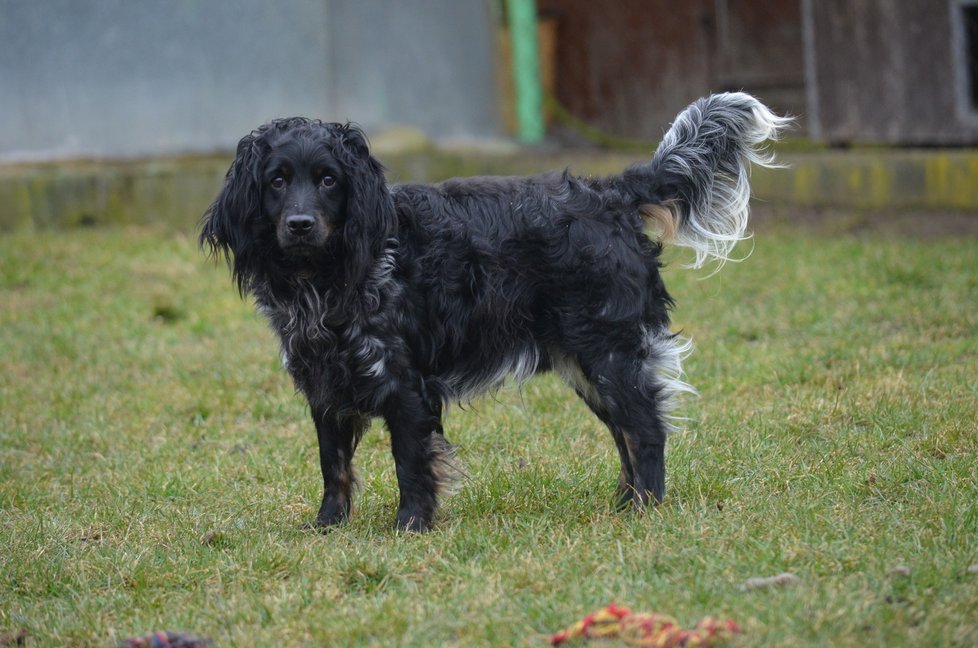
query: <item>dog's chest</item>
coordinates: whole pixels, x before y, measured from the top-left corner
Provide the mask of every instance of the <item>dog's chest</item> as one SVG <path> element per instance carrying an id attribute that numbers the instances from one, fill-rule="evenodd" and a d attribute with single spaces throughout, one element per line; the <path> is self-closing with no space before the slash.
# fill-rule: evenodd
<path id="1" fill-rule="evenodd" d="M 280 337 L 283 363 L 301 389 L 311 397 L 333 399 L 351 391 L 365 383 L 380 380 L 386 374 L 390 351 L 382 341 L 381 329 L 383 317 L 364 317 L 343 307 L 328 293 L 321 294 L 307 290 L 286 302 L 259 303 L 259 310 L 264 313 Z"/>

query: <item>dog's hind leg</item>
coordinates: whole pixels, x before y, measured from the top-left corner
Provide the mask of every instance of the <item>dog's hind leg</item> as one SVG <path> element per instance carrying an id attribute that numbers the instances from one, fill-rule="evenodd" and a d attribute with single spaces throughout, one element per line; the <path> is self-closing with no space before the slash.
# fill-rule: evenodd
<path id="1" fill-rule="evenodd" d="M 318 437 L 320 464 L 324 485 L 322 502 L 313 527 L 324 529 L 344 521 L 350 514 L 352 503 L 352 493 L 355 482 L 352 460 L 357 445 L 368 423 L 365 418 L 354 416 L 336 417 L 314 406 L 312 411 Z"/>
<path id="2" fill-rule="evenodd" d="M 611 353 L 596 362 L 592 377 L 595 389 L 608 412 L 612 427 L 620 431 L 634 472 L 634 478 L 631 484 L 633 502 L 641 509 L 652 500 L 657 503 L 661 502 L 665 493 L 665 447 L 667 435 L 674 428 L 671 414 L 682 394 L 694 394 L 695 390 L 684 381 L 681 363 L 693 346 L 689 340 L 671 333 L 663 327 L 643 327 L 638 348 L 633 356 L 621 357 L 621 353 Z"/>
<path id="3" fill-rule="evenodd" d="M 555 354 L 552 361 L 553 367 L 597 417 L 602 422 L 607 426 L 615 442 L 620 460 L 620 472 L 615 494 L 615 506 L 620 510 L 626 508 L 631 501 L 634 490 L 634 468 L 625 438 L 625 434 L 615 425 L 596 388 L 584 374 L 577 359 L 561 354 Z"/>
<path id="4" fill-rule="evenodd" d="M 643 508 L 650 502 L 661 503 L 665 493 L 665 447 L 667 435 L 672 428 L 670 415 L 679 392 L 694 392 L 682 379 L 680 361 L 690 347 L 684 340 L 665 331 L 654 331 L 644 328 L 637 347 L 631 351 L 591 349 L 581 355 L 577 381 L 572 371 L 569 381 L 593 411 L 609 428 L 618 448 L 622 466 L 617 493 L 619 503 L 624 505 L 630 500 L 639 508 Z"/>
<path id="5" fill-rule="evenodd" d="M 620 363 L 611 362 L 595 370 L 594 385 L 606 413 L 607 423 L 616 442 L 622 459 L 622 471 L 617 492 L 620 503 L 625 504 L 630 498 L 638 508 L 643 508 L 652 500 L 656 503 L 661 502 L 665 494 L 665 446 L 668 427 L 655 389 L 642 386 L 643 375 L 630 361 Z"/>
<path id="6" fill-rule="evenodd" d="M 587 395 L 580 390 L 575 390 L 592 411 L 608 428 L 615 442 L 620 460 L 620 472 L 617 486 L 615 492 L 615 507 L 619 510 L 626 508 L 631 501 L 634 490 L 635 471 L 625 438 L 625 434 L 611 422 L 611 418 L 599 399 Z"/>

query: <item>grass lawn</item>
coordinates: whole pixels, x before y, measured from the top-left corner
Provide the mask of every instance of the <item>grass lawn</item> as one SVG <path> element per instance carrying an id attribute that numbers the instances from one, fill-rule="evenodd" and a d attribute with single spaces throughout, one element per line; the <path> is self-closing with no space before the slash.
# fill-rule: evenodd
<path id="1" fill-rule="evenodd" d="M 1 236 L 0 244 L 0 633 L 27 630 L 32 645 L 106 645 L 153 630 L 189 630 L 227 646 L 316 645 L 546 645 L 547 636 L 610 601 L 673 615 L 686 626 L 707 615 L 732 617 L 746 629 L 729 646 L 975 645 L 978 637 L 978 517 L 978 238 L 966 236 L 917 241 L 890 233 L 838 234 L 769 225 L 758 232 L 752 257 L 704 280 L 672 254 L 666 282 L 679 302 L 674 324 L 698 344 L 685 369 L 702 394 L 683 407 L 688 419 L 668 447 L 667 502 L 647 514 L 613 512 L 618 457 L 609 434 L 556 378 L 544 377 L 448 414 L 447 429 L 469 471 L 460 493 L 446 502 L 434 532 L 424 535 L 395 534 L 396 484 L 387 435 L 379 425 L 366 436 L 356 459 L 362 483 L 351 522 L 324 536 L 296 528 L 314 515 L 321 493 L 314 435 L 304 403 L 279 365 L 276 339 L 233 290 L 225 269 L 203 260 L 190 233 L 176 234 L 147 229 L 92 229 Z M 800 577 L 798 585 L 745 591 L 745 580 L 788 571 Z"/>

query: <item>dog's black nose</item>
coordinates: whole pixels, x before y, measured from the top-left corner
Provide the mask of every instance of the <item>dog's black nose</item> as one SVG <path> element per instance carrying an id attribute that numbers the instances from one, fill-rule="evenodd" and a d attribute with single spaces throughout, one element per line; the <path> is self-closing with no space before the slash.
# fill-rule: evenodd
<path id="1" fill-rule="evenodd" d="M 294 235 L 300 236 L 308 234 L 313 228 L 315 223 L 314 217 L 306 214 L 289 215 L 286 220 L 286 224 L 290 233 Z"/>

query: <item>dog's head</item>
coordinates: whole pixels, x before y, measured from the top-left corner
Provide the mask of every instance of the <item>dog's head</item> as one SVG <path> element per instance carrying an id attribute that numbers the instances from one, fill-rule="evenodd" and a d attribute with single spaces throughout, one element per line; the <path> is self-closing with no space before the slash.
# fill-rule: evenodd
<path id="1" fill-rule="evenodd" d="M 329 123 L 300 118 L 274 120 L 242 138 L 220 194 L 205 214 L 199 242 L 228 259 L 240 289 L 247 291 L 259 274 L 270 272 L 272 264 L 284 271 L 335 263 L 346 284 L 355 284 L 362 280 L 394 229 L 394 210 L 381 165 L 370 155 L 363 131 L 349 124 Z"/>

